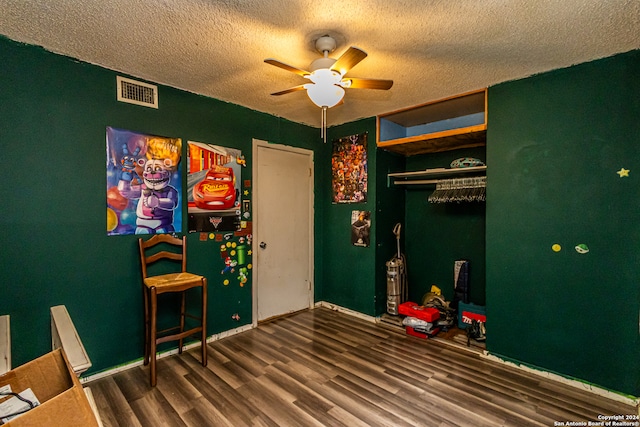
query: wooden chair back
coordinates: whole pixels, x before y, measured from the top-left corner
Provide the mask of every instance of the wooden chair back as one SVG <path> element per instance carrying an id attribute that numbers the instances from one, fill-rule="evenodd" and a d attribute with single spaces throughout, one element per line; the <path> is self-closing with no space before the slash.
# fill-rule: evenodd
<path id="1" fill-rule="evenodd" d="M 186 273 L 186 236 L 179 238 L 166 234 L 156 234 L 147 240 L 139 239 L 139 244 L 141 263 L 142 279 L 148 278 L 148 266 L 160 260 L 168 260 L 181 263 L 181 271 Z M 161 249 L 154 252 L 154 246 L 164 244 Z"/>

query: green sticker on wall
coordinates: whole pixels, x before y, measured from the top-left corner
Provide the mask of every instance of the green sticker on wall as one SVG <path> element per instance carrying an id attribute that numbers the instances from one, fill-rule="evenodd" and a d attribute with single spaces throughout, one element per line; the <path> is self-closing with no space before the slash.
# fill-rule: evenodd
<path id="1" fill-rule="evenodd" d="M 586 244 L 580 244 L 576 246 L 575 245 L 575 250 L 580 254 L 585 254 L 589 252 L 589 249 Z"/>

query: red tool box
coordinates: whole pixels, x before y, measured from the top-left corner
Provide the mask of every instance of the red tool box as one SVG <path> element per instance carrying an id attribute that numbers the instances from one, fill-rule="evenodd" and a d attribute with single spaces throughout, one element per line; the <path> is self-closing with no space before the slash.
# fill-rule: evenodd
<path id="1" fill-rule="evenodd" d="M 398 312 L 403 315 L 417 318 L 425 321 L 430 323 L 436 321 L 439 317 L 439 312 L 436 308 L 430 307 L 425 307 L 413 302 L 406 302 L 398 305 Z"/>
<path id="2" fill-rule="evenodd" d="M 425 339 L 427 339 L 434 336 L 439 332 L 439 328 L 434 328 L 431 332 L 430 334 L 423 333 L 421 332 L 415 331 L 415 329 L 409 326 L 405 326 L 406 333 L 409 335 Z"/>

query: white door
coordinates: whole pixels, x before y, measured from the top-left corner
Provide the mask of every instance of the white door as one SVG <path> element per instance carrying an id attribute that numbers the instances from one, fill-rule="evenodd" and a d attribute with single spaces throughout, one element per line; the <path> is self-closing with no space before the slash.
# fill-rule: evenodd
<path id="1" fill-rule="evenodd" d="M 254 238 L 252 247 L 254 260 L 253 293 L 253 323 L 313 306 L 313 151 L 267 143 L 263 141 L 254 140 L 253 151 L 253 190 Z"/>

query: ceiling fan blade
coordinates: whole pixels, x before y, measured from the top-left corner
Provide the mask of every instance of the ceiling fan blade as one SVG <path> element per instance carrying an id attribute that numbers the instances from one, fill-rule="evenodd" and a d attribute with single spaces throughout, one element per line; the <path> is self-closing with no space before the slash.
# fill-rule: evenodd
<path id="1" fill-rule="evenodd" d="M 286 94 L 291 93 L 296 91 L 305 90 L 305 85 L 300 85 L 298 86 L 292 87 L 288 89 L 281 91 L 273 93 L 270 94 L 272 95 L 277 96 Z"/>
<path id="2" fill-rule="evenodd" d="M 367 53 L 360 49 L 352 46 L 345 52 L 340 56 L 331 68 L 331 69 L 336 71 L 344 75 L 352 68 L 365 58 L 367 57 Z"/>
<path id="3" fill-rule="evenodd" d="M 351 82 L 350 86 L 346 86 L 350 88 L 370 89 L 374 89 L 387 90 L 391 88 L 393 84 L 392 80 L 373 79 L 351 78 L 346 78 L 342 80 L 348 80 Z"/>
<path id="4" fill-rule="evenodd" d="M 264 60 L 264 62 L 275 66 L 294 73 L 304 77 L 305 76 L 311 74 L 310 72 L 303 70 L 293 66 L 289 65 L 278 60 L 271 58 L 269 58 Z"/>

